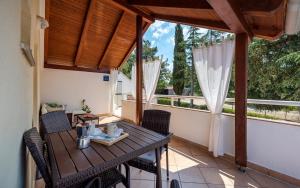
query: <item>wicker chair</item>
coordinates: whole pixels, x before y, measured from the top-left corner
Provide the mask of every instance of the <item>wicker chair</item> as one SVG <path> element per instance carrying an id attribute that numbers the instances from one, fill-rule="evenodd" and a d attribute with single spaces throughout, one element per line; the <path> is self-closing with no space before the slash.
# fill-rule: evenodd
<path id="1" fill-rule="evenodd" d="M 47 188 L 48 187 L 52 187 L 52 179 L 50 175 L 50 166 L 47 157 L 45 157 L 46 152 L 46 146 L 40 136 L 36 128 L 32 128 L 24 133 L 23 135 L 23 139 L 31 154 L 45 182 Z M 127 188 L 130 186 L 129 177 L 130 176 L 129 171 L 129 166 L 125 165 L 126 169 L 126 177 L 123 176 L 120 171 L 115 168 L 110 169 L 102 173 L 88 181 L 83 183 L 83 185 L 77 185 L 74 187 L 79 187 L 92 188 L 96 187 L 99 188 L 103 188 L 112 187 L 122 182 Z"/>
<path id="2" fill-rule="evenodd" d="M 44 138 L 44 135 L 50 133 L 58 132 L 67 130 L 71 130 L 71 126 L 68 119 L 67 114 L 66 116 L 65 111 L 53 111 L 55 112 L 50 112 L 42 115 L 41 118 L 41 127 L 40 127 L 42 138 Z"/>
<path id="3" fill-rule="evenodd" d="M 180 186 L 178 180 L 174 179 L 171 181 L 171 183 L 170 188 L 180 188 Z"/>
<path id="4" fill-rule="evenodd" d="M 144 113 L 142 123 L 142 127 L 156 132 L 166 136 L 169 134 L 169 130 L 170 116 L 171 116 L 170 112 L 159 110 L 145 110 Z M 152 173 L 157 174 L 155 151 L 151 151 L 144 154 L 134 159 L 129 161 L 128 164 L 133 167 Z M 167 180 L 169 180 L 169 166 L 168 149 L 168 145 L 164 145 L 166 146 L 161 150 L 161 154 L 163 153 L 162 150 L 165 150 L 166 154 L 167 172 Z"/>

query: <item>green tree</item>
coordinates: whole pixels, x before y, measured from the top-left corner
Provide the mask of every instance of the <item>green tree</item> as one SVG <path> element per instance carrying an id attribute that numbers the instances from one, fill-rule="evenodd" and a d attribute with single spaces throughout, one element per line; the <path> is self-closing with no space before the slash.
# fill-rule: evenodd
<path id="1" fill-rule="evenodd" d="M 248 92 L 248 98 L 278 100 L 299 100 L 298 95 L 299 97 L 299 62 L 300 40 L 300 33 L 293 35 L 284 35 L 277 40 L 273 41 L 268 41 L 261 39 L 255 39 L 249 46 L 249 51 Z M 279 106 L 260 105 L 254 105 L 257 109 L 264 110 L 278 110 L 283 108 Z"/>
<path id="2" fill-rule="evenodd" d="M 151 45 L 150 41 L 146 40 L 143 40 L 143 53 L 142 55 L 143 61 L 152 61 L 159 58 L 160 57 L 156 56 L 157 50 L 158 52 L 156 45 L 155 47 L 151 47 Z M 136 61 L 136 51 L 134 50 L 129 57 L 127 61 L 127 62 L 122 65 L 121 70 L 128 78 L 131 78 L 131 70 L 133 65 Z"/>
<path id="3" fill-rule="evenodd" d="M 173 88 L 176 94 L 178 95 L 182 95 L 184 87 L 185 78 L 186 58 L 185 47 L 185 43 L 183 35 L 183 30 L 181 25 L 179 24 L 177 24 L 175 28 L 175 44 L 174 51 L 173 70 L 172 76 L 173 78 L 172 80 L 173 84 Z M 180 103 L 180 101 L 177 102 Z"/>
<path id="4" fill-rule="evenodd" d="M 199 47 L 200 43 L 201 36 L 200 29 L 196 27 L 189 27 L 187 40 L 186 41 L 186 45 L 187 63 L 188 63 L 187 70 L 187 78 L 191 78 L 190 79 L 186 79 L 186 87 L 190 87 L 191 89 L 191 93 L 189 93 L 193 96 L 196 92 L 197 96 L 201 94 L 201 92 L 197 77 L 195 70 L 194 64 L 193 53 L 193 48 L 195 48 Z"/>
<path id="5" fill-rule="evenodd" d="M 156 93 L 162 93 L 163 90 L 166 89 L 170 82 L 171 76 L 170 70 L 168 68 L 169 64 L 168 63 L 168 59 L 165 59 L 164 61 L 163 54 L 160 58 L 161 63 L 161 67 L 159 79 L 157 84 Z"/>

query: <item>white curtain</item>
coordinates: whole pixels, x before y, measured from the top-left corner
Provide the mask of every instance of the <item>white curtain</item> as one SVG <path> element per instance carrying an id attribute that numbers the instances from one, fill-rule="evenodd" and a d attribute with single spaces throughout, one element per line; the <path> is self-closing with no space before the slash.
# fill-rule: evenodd
<path id="1" fill-rule="evenodd" d="M 114 112 L 117 107 L 115 94 L 116 94 L 118 79 L 118 70 L 113 69 L 112 71 L 111 69 L 110 78 L 110 85 L 111 95 L 110 100 L 111 98 L 110 103 L 110 113 L 113 114 L 114 114 Z"/>
<path id="2" fill-rule="evenodd" d="M 136 96 L 136 72 L 135 63 L 132 67 L 131 74 L 131 94 L 135 100 Z"/>
<path id="3" fill-rule="evenodd" d="M 160 73 L 161 63 L 161 61 L 157 60 L 155 60 L 155 61 L 143 63 L 143 77 L 145 93 L 146 96 L 145 97 L 147 102 L 145 108 L 148 109 L 155 93 L 156 88 Z"/>
<path id="4" fill-rule="evenodd" d="M 202 47 L 198 49 L 193 49 L 194 64 L 198 80 L 200 84 L 201 90 L 206 101 L 208 108 L 211 113 L 210 131 L 209 140 L 209 151 L 212 151 L 215 157 L 219 156 L 224 154 L 223 143 L 223 132 L 222 117 L 221 115 L 225 99 L 226 98 L 230 81 L 232 63 L 233 61 L 235 41 L 231 40 L 226 40 L 220 44 L 215 44 L 208 47 Z"/>

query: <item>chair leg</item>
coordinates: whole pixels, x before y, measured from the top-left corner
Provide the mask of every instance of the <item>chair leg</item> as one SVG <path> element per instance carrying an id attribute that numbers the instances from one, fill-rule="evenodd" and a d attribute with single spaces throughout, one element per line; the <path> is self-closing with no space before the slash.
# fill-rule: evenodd
<path id="1" fill-rule="evenodd" d="M 166 158 L 167 172 L 167 181 L 169 181 L 169 160 L 168 149 L 168 145 L 166 145 Z"/>
<path id="2" fill-rule="evenodd" d="M 125 186 L 126 188 L 130 188 L 130 168 L 128 164 L 126 163 L 124 163 L 126 175 L 126 181 L 125 179 L 126 183 L 125 182 L 126 185 Z"/>

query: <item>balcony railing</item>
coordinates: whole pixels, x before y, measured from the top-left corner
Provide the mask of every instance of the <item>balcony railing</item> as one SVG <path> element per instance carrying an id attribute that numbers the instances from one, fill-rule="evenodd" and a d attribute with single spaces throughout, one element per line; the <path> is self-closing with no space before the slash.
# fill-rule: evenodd
<path id="1" fill-rule="evenodd" d="M 251 99 L 247 99 L 248 109 L 247 108 L 248 113 L 247 115 L 251 117 L 265 118 L 266 119 L 285 120 L 300 123 L 300 101 L 291 101 L 273 100 Z M 155 95 L 154 99 L 152 102 L 156 104 L 160 104 L 169 105 L 173 107 L 183 107 L 187 108 L 204 110 L 208 110 L 204 97 L 196 96 L 189 96 L 167 95 Z M 235 107 L 234 108 L 235 98 L 226 98 L 223 110 L 224 114 L 225 113 L 233 114 Z M 178 100 L 181 100 L 179 105 Z"/>

